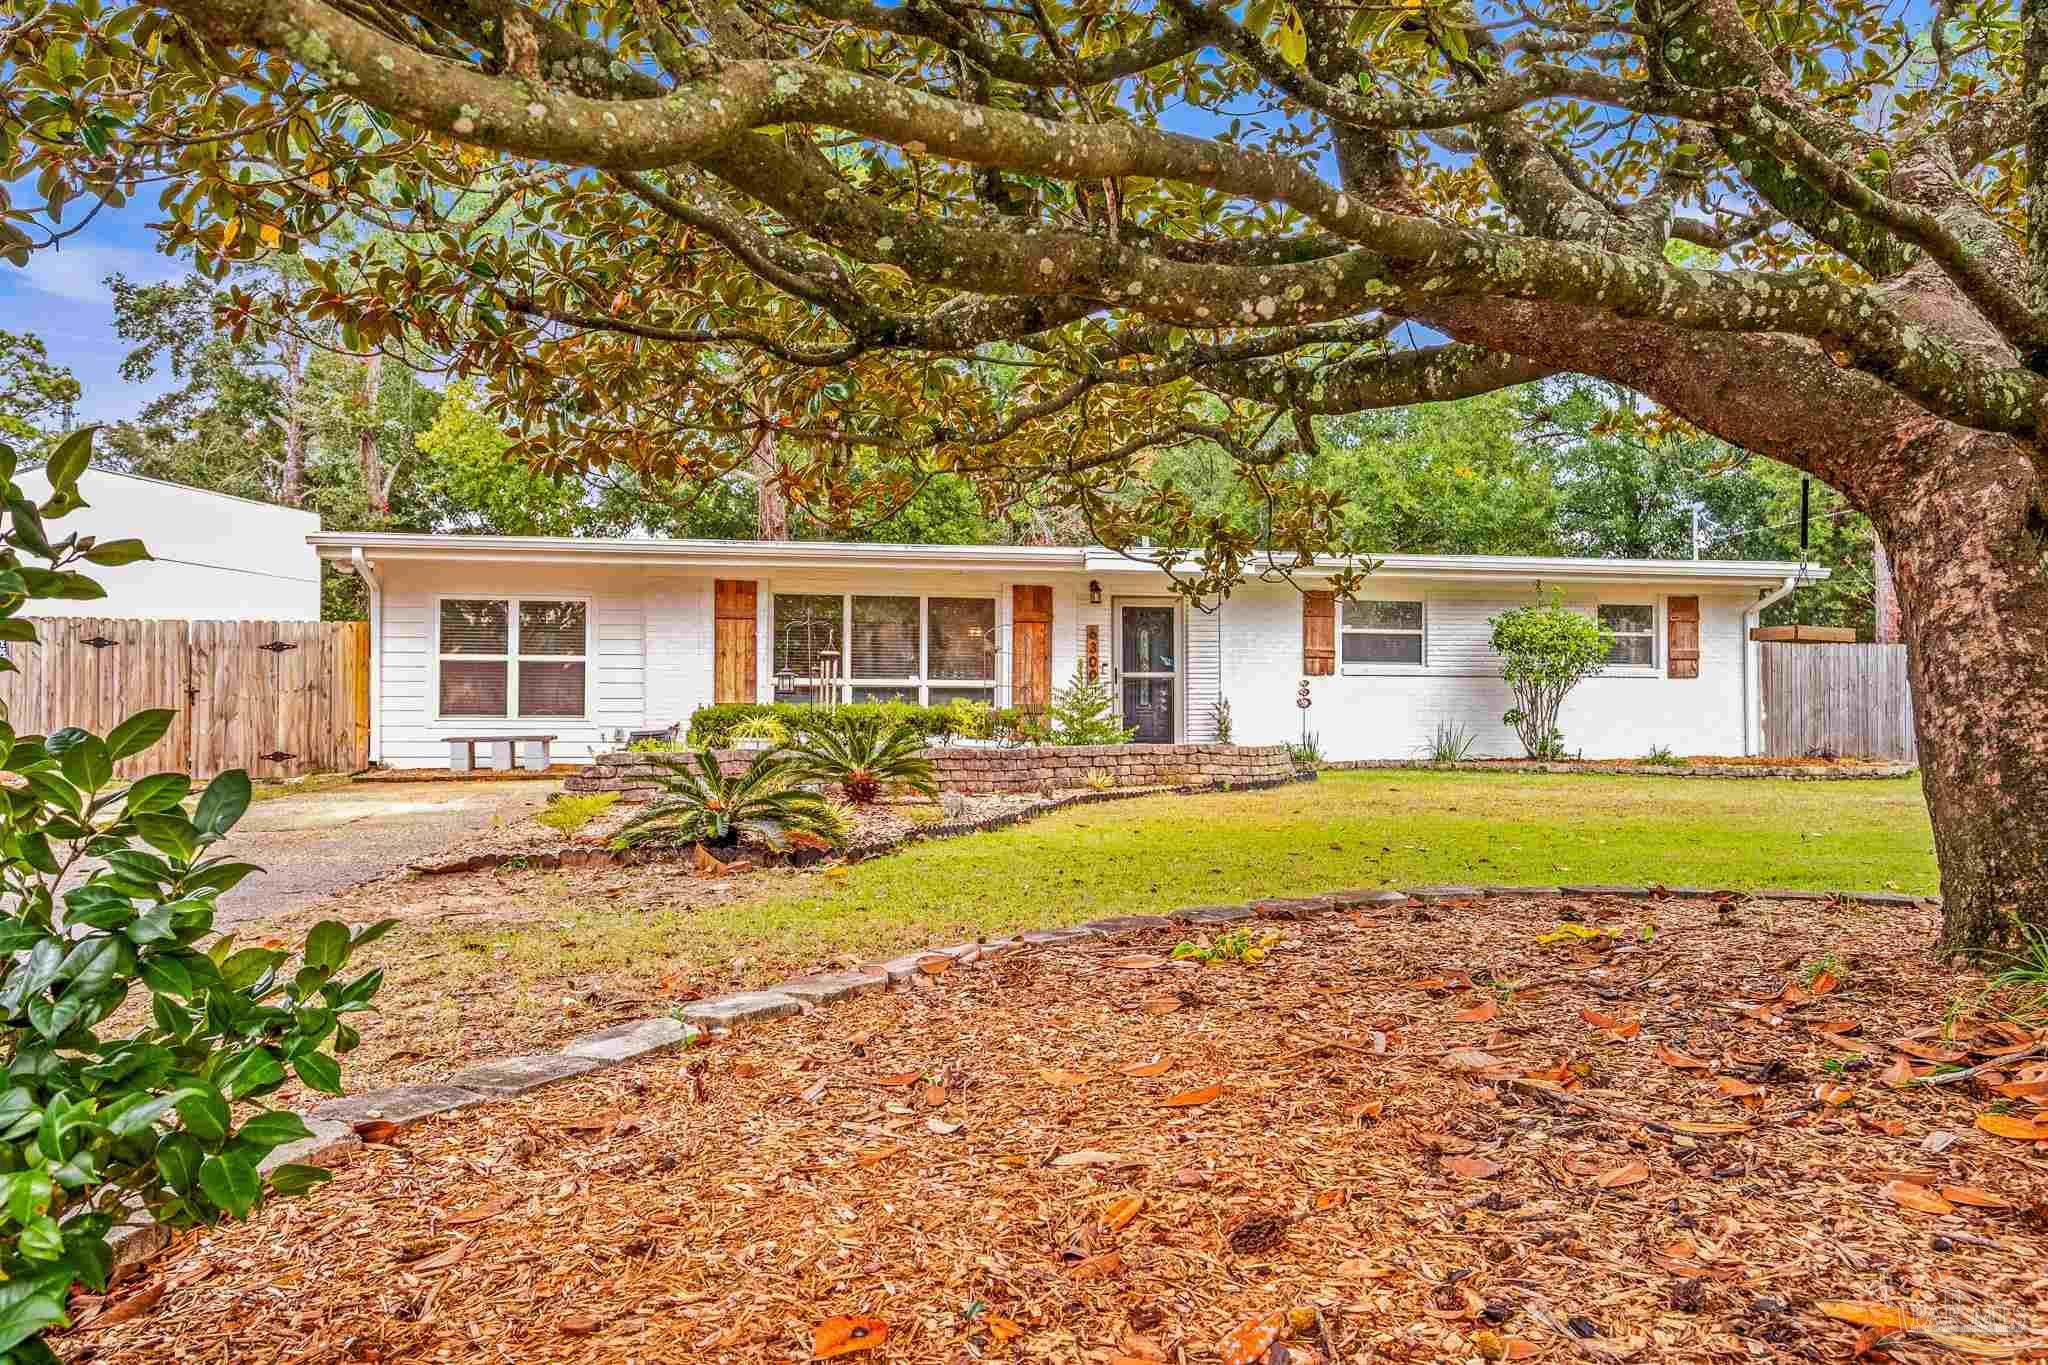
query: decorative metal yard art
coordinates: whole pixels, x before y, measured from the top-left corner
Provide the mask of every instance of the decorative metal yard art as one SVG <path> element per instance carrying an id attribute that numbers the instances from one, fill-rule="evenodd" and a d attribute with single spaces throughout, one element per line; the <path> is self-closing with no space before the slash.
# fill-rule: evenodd
<path id="1" fill-rule="evenodd" d="M 1301 743 L 1305 749 L 1309 741 L 1308 722 L 1308 712 L 1312 705 L 1312 694 L 1309 679 L 1303 678 L 1298 683 L 1295 702 L 1301 713 Z"/>
<path id="2" fill-rule="evenodd" d="M 775 675 L 775 686 L 778 695 L 794 693 L 800 680 L 792 661 L 800 658 L 811 663 L 815 671 L 810 681 L 807 705 L 831 707 L 836 701 L 836 680 L 839 652 L 832 648 L 818 648 L 818 633 L 822 628 L 827 647 L 836 640 L 840 619 L 837 615 L 825 616 L 806 604 L 801 613 L 783 626 L 777 656 L 782 662 Z M 801 638 L 802 652 L 798 655 L 792 648 L 792 641 Z"/>

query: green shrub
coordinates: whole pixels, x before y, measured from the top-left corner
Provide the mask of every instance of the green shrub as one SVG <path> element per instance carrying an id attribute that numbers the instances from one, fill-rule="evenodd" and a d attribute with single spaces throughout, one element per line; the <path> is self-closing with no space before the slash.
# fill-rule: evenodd
<path id="1" fill-rule="evenodd" d="M 994 737 L 996 724 L 996 711 L 990 703 L 958 698 L 941 708 L 946 712 L 947 727 L 942 737 L 975 740 L 986 740 Z"/>
<path id="2" fill-rule="evenodd" d="M 118 1217 L 140 1216 L 178 1227 L 246 1217 L 272 1197 L 301 1193 L 328 1173 L 292 1163 L 261 1170 L 266 1155 L 311 1133 L 297 1114 L 257 1104 L 293 1076 L 317 1092 L 340 1093 L 339 1055 L 360 1041 L 346 1017 L 368 1009 L 383 973 L 341 976 L 354 952 L 389 929 L 392 920 L 354 930 L 336 919 L 315 924 L 298 952 L 211 937 L 216 897 L 258 869 L 209 853 L 248 808 L 252 788 L 245 772 L 222 773 L 187 808 L 188 776 L 162 772 L 117 786 L 114 764 L 149 750 L 166 733 L 175 713 L 160 709 L 132 715 L 103 738 L 69 727 L 45 736 L 17 736 L 0 717 L 0 766 L 19 780 L 0 794 L 0 1029 L 9 1066 L 0 1102 L 0 1362 L 53 1362 L 41 1333 L 65 1323 L 73 1287 L 104 1293 L 113 1259 L 108 1236 Z M 34 598 L 94 599 L 104 593 L 73 564 L 116 565 L 149 558 L 139 541 L 51 540 L 44 523 L 79 507 L 75 482 L 90 458 L 89 432 L 62 441 L 46 468 L 53 495 L 38 508 L 14 485 L 15 451 L 0 443 L 0 492 L 9 526 L 0 543 L 0 641 L 34 642 L 35 627 L 18 615 Z M 98 1030 L 133 995 L 148 1000 L 148 1022 L 128 1036 Z"/>
<path id="3" fill-rule="evenodd" d="M 1565 697 L 1583 680 L 1603 670 L 1613 639 L 1611 632 L 1590 615 L 1563 607 L 1560 594 L 1547 601 L 1511 610 L 1491 618 L 1491 645 L 1502 661 L 1502 674 L 1518 703 L 1503 715 L 1503 722 L 1515 729 L 1530 758 L 1551 759 L 1564 756 L 1566 746 L 1556 720 Z"/>
<path id="4" fill-rule="evenodd" d="M 839 716 L 833 724 L 813 727 L 790 756 L 793 771 L 800 780 L 837 785 L 847 800 L 858 806 L 873 803 L 887 786 L 903 787 L 934 799 L 938 793 L 932 761 L 923 755 L 924 739 L 914 727 L 904 722 L 886 722 L 877 716 Z"/>
<path id="5" fill-rule="evenodd" d="M 728 731 L 728 742 L 762 742 L 774 747 L 779 747 L 788 743 L 791 737 L 789 729 L 774 715 L 756 715 L 743 720 Z"/>
<path id="6" fill-rule="evenodd" d="M 538 822 L 567 836 L 575 834 L 618 801 L 617 793 L 560 795 L 535 817 Z"/>
<path id="7" fill-rule="evenodd" d="M 627 752 L 640 753 L 675 753 L 688 752 L 692 746 L 685 741 L 655 738 L 641 738 L 632 741 L 626 746 Z"/>
<path id="8" fill-rule="evenodd" d="M 613 841 L 616 848 L 632 848 L 654 845 L 681 847 L 696 843 L 727 849 L 749 834 L 777 851 L 789 848 L 792 835 L 808 836 L 832 847 L 842 846 L 847 836 L 846 822 L 824 797 L 794 785 L 796 775 L 787 755 L 777 750 L 762 751 L 742 773 L 727 777 L 713 753 L 704 750 L 688 757 L 657 755 L 650 757 L 664 794 L 623 826 Z"/>
<path id="9" fill-rule="evenodd" d="M 836 717 L 872 718 L 885 724 L 909 724 L 925 743 L 936 743 L 949 738 L 983 738 L 1005 733 L 1015 726 L 1018 713 L 969 702 L 927 707 L 898 702 L 854 703 L 827 708 L 797 703 L 720 703 L 698 707 L 691 715 L 686 734 L 690 747 L 729 748 L 736 727 L 758 717 L 771 717 L 785 729 L 790 742 L 799 744 L 818 727 L 834 724 Z M 963 727 L 970 723 L 987 734 L 970 734 Z M 964 707 L 987 714 L 971 715 Z"/>
<path id="10" fill-rule="evenodd" d="M 1454 763 L 1466 760 L 1477 738 L 1463 725 L 1455 721 L 1441 720 L 1436 726 L 1431 739 L 1420 748 L 1425 758 L 1435 763 Z"/>
<path id="11" fill-rule="evenodd" d="M 1067 685 L 1054 691 L 1047 714 L 1046 734 L 1049 742 L 1061 746 L 1110 745 L 1127 743 L 1136 730 L 1124 726 L 1116 717 L 1114 695 L 1107 681 L 1087 679 L 1083 665 L 1077 664 L 1072 678 Z"/>

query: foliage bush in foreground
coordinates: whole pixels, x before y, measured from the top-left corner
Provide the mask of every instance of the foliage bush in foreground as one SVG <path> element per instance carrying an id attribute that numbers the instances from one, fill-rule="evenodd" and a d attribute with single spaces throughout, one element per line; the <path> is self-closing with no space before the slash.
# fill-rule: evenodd
<path id="1" fill-rule="evenodd" d="M 888 786 L 903 787 L 935 800 L 938 794 L 933 762 L 923 754 L 925 739 L 913 725 L 865 716 L 843 716 L 833 725 L 814 727 L 790 755 L 793 772 L 801 780 L 837 785 L 848 801 L 857 806 L 873 803 Z"/>
<path id="2" fill-rule="evenodd" d="M 697 842 L 712 848 L 730 848 L 748 834 L 780 852 L 790 846 L 793 835 L 811 838 L 833 847 L 842 846 L 846 836 L 845 821 L 822 795 L 794 786 L 796 774 L 787 755 L 777 750 L 761 751 L 742 773 L 727 777 L 714 754 L 704 750 L 689 756 L 649 755 L 664 794 L 622 827 L 614 839 L 615 847 L 682 846 Z"/>
<path id="3" fill-rule="evenodd" d="M 164 772 L 115 786 L 114 764 L 151 748 L 169 729 L 172 711 L 138 712 L 103 738 L 70 727 L 45 736 L 17 736 L 0 718 L 0 767 L 14 778 L 0 794 L 0 1018 L 8 1064 L 0 1106 L 0 1363 L 55 1361 L 41 1333 L 67 1323 L 66 1303 L 74 1285 L 104 1292 L 113 1261 L 107 1234 L 120 1219 L 138 1215 L 179 1227 L 247 1216 L 271 1196 L 299 1193 L 328 1176 L 316 1168 L 287 1164 L 259 1169 L 268 1153 L 310 1133 L 298 1115 L 256 1104 L 295 1076 L 315 1091 L 340 1093 L 339 1055 L 360 1041 L 345 1019 L 368 1008 L 383 974 L 341 975 L 355 951 L 390 928 L 391 920 L 356 931 L 332 919 L 315 925 L 299 953 L 211 936 L 215 897 L 258 869 L 209 853 L 247 809 L 252 786 L 240 770 L 217 776 L 187 811 L 190 778 Z M 35 598 L 97 599 L 100 587 L 70 566 L 83 562 L 113 566 L 148 558 L 139 541 L 51 540 L 44 523 L 82 506 L 75 485 L 90 456 L 90 432 L 61 443 L 47 466 L 53 494 L 39 509 L 14 485 L 15 451 L 0 443 L 0 491 L 9 524 L 0 548 L 0 640 L 32 644 L 37 633 L 19 614 Z M 128 1036 L 103 1036 L 97 1029 L 137 993 L 149 1003 L 148 1021 Z"/>
<path id="4" fill-rule="evenodd" d="M 561 794 L 535 817 L 538 823 L 571 837 L 618 801 L 618 793 Z"/>
<path id="5" fill-rule="evenodd" d="M 1555 595 L 1550 600 L 1510 610 L 1490 619 L 1492 648 L 1502 661 L 1502 674 L 1518 703 L 1503 715 L 1503 722 L 1515 729 L 1530 759 L 1553 759 L 1565 755 L 1564 737 L 1556 721 L 1564 699 L 1582 680 L 1600 673 L 1607 660 L 1613 634 L 1592 616 L 1566 608 Z"/>
<path id="6" fill-rule="evenodd" d="M 858 703 L 824 707 L 795 703 L 741 703 L 702 705 L 691 713 L 687 730 L 688 743 L 698 747 L 728 747 L 735 728 L 757 717 L 768 716 L 780 723 L 793 742 L 801 743 L 813 730 L 838 723 L 840 717 L 871 717 L 885 722 L 911 725 L 926 743 L 939 743 L 956 738 L 987 738 L 999 736 L 1016 728 L 1017 712 L 997 711 L 979 703 L 959 702 L 936 706 L 921 706 L 902 702 Z"/>

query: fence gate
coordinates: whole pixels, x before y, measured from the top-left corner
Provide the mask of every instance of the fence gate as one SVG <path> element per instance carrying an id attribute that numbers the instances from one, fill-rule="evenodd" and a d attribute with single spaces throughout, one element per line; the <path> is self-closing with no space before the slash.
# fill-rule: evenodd
<path id="1" fill-rule="evenodd" d="M 1820 750 L 1838 755 L 1918 762 L 1906 649 L 1903 644 L 1760 643 L 1765 753 L 1776 755 L 1801 755 Z"/>
<path id="2" fill-rule="evenodd" d="M 116 765 L 120 778 L 173 769 L 205 778 L 235 767 L 272 780 L 318 771 L 354 771 L 367 765 L 369 639 L 367 622 L 197 622 L 86 618 L 35 618 L 40 642 L 7 647 L 18 672 L 0 674 L 0 699 L 16 734 L 41 734 L 72 725 L 102 734 L 138 710 L 168 706 L 178 714 L 159 744 Z"/>

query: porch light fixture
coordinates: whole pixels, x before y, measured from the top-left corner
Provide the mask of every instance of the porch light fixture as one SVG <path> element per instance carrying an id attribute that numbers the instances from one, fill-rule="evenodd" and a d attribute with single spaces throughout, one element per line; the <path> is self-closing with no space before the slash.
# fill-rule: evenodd
<path id="1" fill-rule="evenodd" d="M 1088 587 L 1090 605 L 1101 605 L 1103 598 L 1102 589 L 1099 581 L 1091 580 Z"/>

